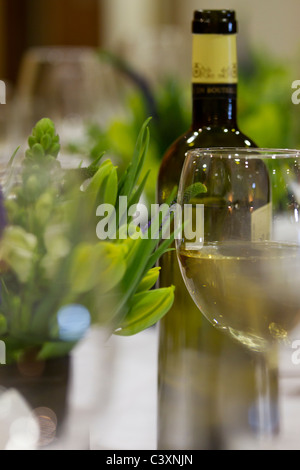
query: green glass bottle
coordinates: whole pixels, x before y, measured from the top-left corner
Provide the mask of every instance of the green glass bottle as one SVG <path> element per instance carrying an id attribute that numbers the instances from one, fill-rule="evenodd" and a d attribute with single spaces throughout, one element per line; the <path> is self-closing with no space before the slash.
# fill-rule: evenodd
<path id="1" fill-rule="evenodd" d="M 172 251 L 165 254 L 160 261 L 161 269 L 160 286 L 176 285 L 175 301 L 171 310 L 161 321 L 159 325 L 158 402 L 158 449 L 217 449 L 231 447 L 227 436 L 251 432 L 249 418 L 252 405 L 255 400 L 254 371 L 251 358 L 240 346 L 213 328 L 202 315 L 191 299 L 183 282 L 176 257 L 176 253 Z M 186 152 L 193 148 L 222 147 L 256 147 L 255 143 L 240 131 L 237 122 L 237 50 L 236 46 L 237 26 L 235 12 L 227 10 L 203 10 L 195 12 L 192 25 L 193 37 L 193 77 L 192 81 L 193 111 L 191 128 L 173 143 L 164 157 L 160 169 L 158 183 L 158 203 L 163 203 L 178 184 Z M 261 202 L 260 219 L 265 205 L 267 211 L 269 194 L 267 190 Z"/>

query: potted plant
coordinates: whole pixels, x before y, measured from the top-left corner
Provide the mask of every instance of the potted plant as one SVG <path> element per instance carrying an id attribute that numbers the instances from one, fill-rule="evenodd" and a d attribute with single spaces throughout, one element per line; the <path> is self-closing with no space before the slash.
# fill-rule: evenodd
<path id="1" fill-rule="evenodd" d="M 91 325 L 101 325 L 109 335 L 133 335 L 153 325 L 168 311 L 173 302 L 174 288 L 152 289 L 159 276 L 159 269 L 154 267 L 158 257 L 171 245 L 172 237 L 158 245 L 159 240 L 150 238 L 150 225 L 142 229 L 137 227 L 135 237 L 128 236 L 128 228 L 132 220 L 120 202 L 126 198 L 129 208 L 138 202 L 145 186 L 147 176 L 139 183 L 140 177 L 149 143 L 148 120 L 142 127 L 130 165 L 120 178 L 112 162 L 99 157 L 87 168 L 80 167 L 69 170 L 63 169 L 57 158 L 60 150 L 59 137 L 51 120 L 44 118 L 36 124 L 28 141 L 29 146 L 20 164 L 16 164 L 16 152 L 0 177 L 0 340 L 6 346 L 6 365 L 0 366 L 0 386 L 17 388 L 25 397 L 33 409 L 43 405 L 54 411 L 59 425 L 64 420 L 69 374 L 69 353 L 84 336 Z M 96 229 L 99 222 L 96 209 L 104 205 L 114 209 L 115 220 L 107 232 L 107 240 L 99 239 Z M 159 238 L 163 228 L 160 224 Z"/>

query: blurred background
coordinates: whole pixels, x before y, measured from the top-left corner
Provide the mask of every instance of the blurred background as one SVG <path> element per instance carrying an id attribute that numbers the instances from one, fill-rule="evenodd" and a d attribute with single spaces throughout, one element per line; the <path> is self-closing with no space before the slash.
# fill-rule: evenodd
<path id="1" fill-rule="evenodd" d="M 255 140 L 259 146 L 274 147 L 300 147 L 300 107 L 291 103 L 292 81 L 299 79 L 300 37 L 298 23 L 300 5 L 297 0 L 254 0 L 250 2 L 209 0 L 83 0 L 0 0 L 0 78 L 6 82 L 6 105 L 0 105 L 0 158 L 6 161 L 16 146 L 21 145 L 37 119 L 46 115 L 54 119 L 63 142 L 63 157 L 67 162 L 77 157 L 91 159 L 104 150 L 115 159 L 119 166 L 128 165 L 140 126 L 148 116 L 152 116 L 151 129 L 152 135 L 148 166 L 153 170 L 147 187 L 149 201 L 153 198 L 153 191 L 161 158 L 168 145 L 189 126 L 191 110 L 191 21 L 194 10 L 204 8 L 230 8 L 236 10 L 239 22 L 238 52 L 239 56 L 239 121 L 241 129 Z"/>

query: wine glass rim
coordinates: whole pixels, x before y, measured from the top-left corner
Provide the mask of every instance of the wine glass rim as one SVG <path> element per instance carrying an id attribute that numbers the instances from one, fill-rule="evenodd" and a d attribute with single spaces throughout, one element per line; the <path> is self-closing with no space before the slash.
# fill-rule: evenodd
<path id="1" fill-rule="evenodd" d="M 201 156 L 210 156 L 212 157 L 217 156 L 221 158 L 232 158 L 232 157 L 248 159 L 257 159 L 258 157 L 266 159 L 294 158 L 300 158 L 300 150 L 298 149 L 265 148 L 245 147 L 247 148 L 237 147 L 209 147 L 205 148 L 194 148 L 188 151 L 186 155 L 194 157 Z"/>

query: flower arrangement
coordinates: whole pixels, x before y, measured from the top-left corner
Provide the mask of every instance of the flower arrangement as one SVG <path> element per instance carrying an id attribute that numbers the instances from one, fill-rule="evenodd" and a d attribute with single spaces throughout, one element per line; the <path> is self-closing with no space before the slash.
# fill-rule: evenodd
<path id="1" fill-rule="evenodd" d="M 29 146 L 21 163 L 17 166 L 15 155 L 0 176 L 0 338 L 6 345 L 8 363 L 20 360 L 29 354 L 39 361 L 68 354 L 92 324 L 102 325 L 109 334 L 133 335 L 155 324 L 169 309 L 173 303 L 174 287 L 152 289 L 159 276 L 159 268 L 154 267 L 157 260 L 171 243 L 172 239 L 163 241 L 158 247 L 158 241 L 150 237 L 128 238 L 118 236 L 124 228 L 121 222 L 117 225 L 115 234 L 108 240 L 99 240 L 96 235 L 97 216 L 96 211 L 99 204 L 112 204 L 120 214 L 119 196 L 126 196 L 130 205 L 138 202 L 146 184 L 147 176 L 139 183 L 149 143 L 148 120 L 143 126 L 138 137 L 132 161 L 122 176 L 118 177 L 117 170 L 110 160 L 104 160 L 101 155 L 87 168 L 63 169 L 57 157 L 60 150 L 59 137 L 51 120 L 44 118 L 36 124 L 28 141 Z M 117 219 L 128 225 L 127 214 Z"/>

